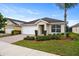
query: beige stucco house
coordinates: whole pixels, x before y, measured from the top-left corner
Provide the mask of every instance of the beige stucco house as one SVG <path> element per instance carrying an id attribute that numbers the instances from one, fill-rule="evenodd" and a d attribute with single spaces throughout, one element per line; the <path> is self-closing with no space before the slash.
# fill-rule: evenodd
<path id="1" fill-rule="evenodd" d="M 72 32 L 77 33 L 79 34 L 79 23 L 78 23 L 72 26 Z"/>
<path id="2" fill-rule="evenodd" d="M 7 19 L 6 31 L 5 29 L 6 33 L 11 33 L 12 30 L 21 30 L 21 32 L 22 34 L 33 35 L 35 34 L 35 30 L 39 31 L 38 32 L 38 35 L 40 35 L 44 34 L 44 31 L 47 31 L 47 34 L 62 33 L 64 33 L 64 21 L 50 18 L 47 17 L 43 18 L 35 20 L 28 22 L 21 21 L 8 18 L 7 17 L 8 21 Z"/>
<path id="3" fill-rule="evenodd" d="M 43 18 L 35 20 L 22 24 L 22 31 L 21 29 L 22 33 L 23 34 L 27 34 L 34 35 L 35 34 L 35 30 L 39 31 L 38 32 L 38 35 L 40 35 L 44 34 L 44 31 L 47 31 L 47 34 L 62 33 L 64 33 L 64 21 L 50 18 L 46 17 L 44 18 Z"/>

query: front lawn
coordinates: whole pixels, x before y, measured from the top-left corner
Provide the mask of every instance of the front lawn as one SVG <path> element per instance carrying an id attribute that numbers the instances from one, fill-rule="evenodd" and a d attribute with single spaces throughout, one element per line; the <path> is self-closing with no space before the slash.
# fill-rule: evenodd
<path id="1" fill-rule="evenodd" d="M 67 56 L 79 56 L 79 40 L 73 41 L 75 40 L 54 40 L 40 41 L 33 41 L 27 40 L 23 40 L 15 43 L 12 44 L 14 44 L 26 47 L 34 49 L 43 51 L 55 54 Z"/>

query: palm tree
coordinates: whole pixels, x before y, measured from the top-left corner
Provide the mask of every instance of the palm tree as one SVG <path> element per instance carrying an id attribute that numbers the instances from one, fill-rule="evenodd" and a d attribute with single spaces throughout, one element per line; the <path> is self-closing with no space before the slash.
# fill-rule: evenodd
<path id="1" fill-rule="evenodd" d="M 68 9 L 73 8 L 78 4 L 76 3 L 59 3 L 55 5 L 59 6 L 61 9 L 65 10 L 64 11 L 64 27 L 65 25 L 64 32 L 65 30 L 64 35 L 66 38 L 66 32 L 67 20 L 67 13 Z"/>

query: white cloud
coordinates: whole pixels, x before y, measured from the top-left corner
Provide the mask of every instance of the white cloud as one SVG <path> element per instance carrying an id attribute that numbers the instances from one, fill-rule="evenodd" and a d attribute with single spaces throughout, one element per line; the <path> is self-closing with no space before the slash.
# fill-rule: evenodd
<path id="1" fill-rule="evenodd" d="M 75 24 L 79 23 L 79 20 L 68 20 L 68 25 L 71 26 Z"/>
<path id="2" fill-rule="evenodd" d="M 25 20 L 29 18 L 27 17 L 32 17 L 30 15 L 33 15 L 32 18 L 34 15 L 39 15 L 40 14 L 38 10 L 33 10 L 25 8 L 20 8 L 14 7 L 10 7 L 3 4 L 0 4 L 1 8 L 0 6 L 0 12 L 6 17 L 12 18 Z"/>
<path id="3" fill-rule="evenodd" d="M 41 14 L 39 12 L 31 10 L 32 9 L 27 9 L 26 12 L 33 15 L 36 15 Z"/>

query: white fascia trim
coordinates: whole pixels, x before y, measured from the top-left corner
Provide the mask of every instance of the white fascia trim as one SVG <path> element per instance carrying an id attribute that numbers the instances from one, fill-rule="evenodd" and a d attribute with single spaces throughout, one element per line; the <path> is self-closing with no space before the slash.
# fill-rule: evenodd
<path id="1" fill-rule="evenodd" d="M 36 24 L 41 21 L 46 22 L 44 23 L 48 23 L 48 22 L 41 19 L 36 22 L 34 23 Z"/>

